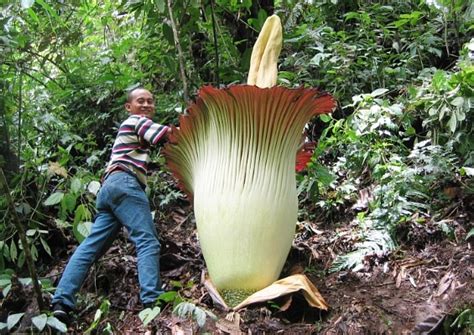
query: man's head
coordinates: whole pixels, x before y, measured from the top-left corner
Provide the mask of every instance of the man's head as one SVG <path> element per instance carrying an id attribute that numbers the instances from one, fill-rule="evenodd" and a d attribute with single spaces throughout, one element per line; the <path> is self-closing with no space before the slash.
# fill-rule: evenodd
<path id="1" fill-rule="evenodd" d="M 138 87 L 129 91 L 127 97 L 127 101 L 125 104 L 125 109 L 131 114 L 140 115 L 144 115 L 150 118 L 154 116 L 155 111 L 155 107 L 153 95 L 146 89 L 142 87 Z"/>

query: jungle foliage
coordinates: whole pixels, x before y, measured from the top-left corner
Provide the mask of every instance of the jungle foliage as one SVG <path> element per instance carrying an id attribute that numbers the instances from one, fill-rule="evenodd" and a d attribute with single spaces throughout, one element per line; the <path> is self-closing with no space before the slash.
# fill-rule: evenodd
<path id="1" fill-rule="evenodd" d="M 124 117 L 125 90 L 140 83 L 155 92 L 157 104 L 156 122 L 176 125 L 178 118 L 202 85 L 225 85 L 245 82 L 252 45 L 266 17 L 274 12 L 280 16 L 284 25 L 284 40 L 278 79 L 280 85 L 320 87 L 337 97 L 340 106 L 331 116 L 323 116 L 306 125 L 308 138 L 317 142 L 312 160 L 305 171 L 298 175 L 301 221 L 312 220 L 336 227 L 341 222 L 351 221 L 359 241 L 355 249 L 340 255 L 329 270 L 333 271 L 360 266 L 366 255 L 390 252 L 409 235 L 404 226 L 408 221 L 418 225 L 433 224 L 454 239 L 447 209 L 462 197 L 473 195 L 474 155 L 473 123 L 474 85 L 474 41 L 471 37 L 474 29 L 474 4 L 464 0 L 357 1 L 289 0 L 233 1 L 215 0 L 189 1 L 142 0 L 98 1 L 0 0 L 0 166 L 7 176 L 14 204 L 14 212 L 3 195 L 0 200 L 0 286 L 7 289 L 14 272 L 26 277 L 25 255 L 18 233 L 11 222 L 16 215 L 25 227 L 33 258 L 40 273 L 71 236 L 80 241 L 87 235 L 94 213 L 94 200 L 99 180 L 109 156 L 117 125 Z M 154 208 L 163 208 L 184 198 L 168 176 L 161 157 L 156 152 L 149 190 Z M 47 291 L 52 285 L 45 281 L 41 286 Z"/>

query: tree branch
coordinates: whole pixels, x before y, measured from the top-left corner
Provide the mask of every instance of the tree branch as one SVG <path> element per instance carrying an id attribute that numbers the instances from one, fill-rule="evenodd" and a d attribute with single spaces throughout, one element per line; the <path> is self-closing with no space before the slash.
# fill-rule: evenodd
<path id="1" fill-rule="evenodd" d="M 40 54 L 31 50 L 24 48 L 25 49 L 20 49 L 20 51 L 30 54 L 30 55 L 38 57 L 49 62 L 55 66 L 65 74 L 69 74 L 69 72 L 67 68 L 63 67 L 59 64 L 48 57 Z"/>
<path id="2" fill-rule="evenodd" d="M 44 82 L 25 71 L 23 71 L 27 69 L 22 69 L 21 73 L 24 74 L 37 82 L 46 88 L 48 88 L 48 86 Z M 57 85 L 57 86 L 63 90 L 65 89 L 64 87 L 55 80 L 47 75 L 43 74 L 45 73 L 37 72 L 39 73 L 50 80 L 52 82 Z M 31 70 L 33 69 L 28 69 Z"/>

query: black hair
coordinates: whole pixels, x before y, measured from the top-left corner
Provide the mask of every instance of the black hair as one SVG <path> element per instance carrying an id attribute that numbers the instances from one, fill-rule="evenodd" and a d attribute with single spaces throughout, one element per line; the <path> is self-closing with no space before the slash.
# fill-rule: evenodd
<path id="1" fill-rule="evenodd" d="M 132 88 L 127 91 L 127 102 L 131 102 L 132 98 L 133 98 L 133 92 L 140 89 L 146 89 L 146 88 L 140 85 L 137 86 Z"/>

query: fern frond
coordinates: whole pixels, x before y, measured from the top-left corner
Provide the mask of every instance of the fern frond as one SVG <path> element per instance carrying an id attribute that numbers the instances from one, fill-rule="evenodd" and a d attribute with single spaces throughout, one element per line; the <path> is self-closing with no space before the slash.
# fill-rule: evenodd
<path id="1" fill-rule="evenodd" d="M 335 272 L 347 269 L 352 269 L 357 266 L 362 265 L 365 258 L 373 255 L 382 256 L 395 249 L 396 245 L 387 231 L 383 229 L 375 229 L 373 230 L 369 230 L 365 237 L 365 241 L 355 244 L 356 250 L 343 255 L 338 256 L 334 261 L 329 270 L 329 272 Z"/>

